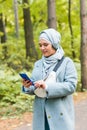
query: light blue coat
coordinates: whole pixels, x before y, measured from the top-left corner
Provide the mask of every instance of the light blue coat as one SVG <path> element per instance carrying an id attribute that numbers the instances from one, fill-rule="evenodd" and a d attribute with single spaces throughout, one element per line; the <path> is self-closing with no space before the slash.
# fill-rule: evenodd
<path id="1" fill-rule="evenodd" d="M 40 98 L 36 96 L 35 97 L 34 105 L 33 122 L 33 130 L 45 130 L 44 125 L 45 127 L 44 122 L 45 117 L 44 110 L 46 113 L 50 129 L 51 130 L 75 130 L 75 126 L 74 111 L 73 99 L 72 95 L 75 91 L 76 90 L 77 78 L 77 73 L 73 62 L 70 58 L 66 57 L 63 62 L 59 68 L 56 73 L 56 78 L 57 82 L 52 81 L 49 83 L 47 83 L 47 98 Z M 42 60 L 40 60 L 36 62 L 32 73 L 32 79 L 35 81 L 42 79 L 42 73 L 43 75 L 42 68 Z M 31 86 L 28 90 L 28 92 L 27 93 L 32 94 L 34 94 L 34 86 Z M 24 91 L 26 94 L 26 90 L 25 88 Z"/>

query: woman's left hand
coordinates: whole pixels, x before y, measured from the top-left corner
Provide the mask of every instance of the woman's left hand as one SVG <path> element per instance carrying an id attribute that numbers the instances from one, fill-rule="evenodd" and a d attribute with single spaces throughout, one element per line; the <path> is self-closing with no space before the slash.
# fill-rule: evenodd
<path id="1" fill-rule="evenodd" d="M 43 80 L 39 80 L 39 81 L 34 82 L 34 86 L 37 88 L 41 88 L 45 89 L 46 88 L 46 84 Z"/>

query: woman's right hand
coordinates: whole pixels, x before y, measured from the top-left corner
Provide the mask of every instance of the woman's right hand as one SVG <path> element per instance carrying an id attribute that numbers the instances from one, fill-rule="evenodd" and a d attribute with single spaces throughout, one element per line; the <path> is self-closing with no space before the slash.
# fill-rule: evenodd
<path id="1" fill-rule="evenodd" d="M 27 88 L 29 88 L 32 84 L 33 83 L 28 80 L 23 79 L 22 82 L 23 86 Z"/>

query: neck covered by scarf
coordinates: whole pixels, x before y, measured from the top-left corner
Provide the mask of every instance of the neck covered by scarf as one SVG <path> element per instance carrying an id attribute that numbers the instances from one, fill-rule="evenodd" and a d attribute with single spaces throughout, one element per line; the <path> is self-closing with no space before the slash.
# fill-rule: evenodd
<path id="1" fill-rule="evenodd" d="M 49 75 L 51 68 L 59 61 L 57 60 L 62 60 L 60 59 L 64 56 L 64 52 L 61 46 L 59 46 L 55 54 L 52 55 L 48 57 L 43 57 L 45 56 L 42 57 L 43 65 L 43 78 Z"/>

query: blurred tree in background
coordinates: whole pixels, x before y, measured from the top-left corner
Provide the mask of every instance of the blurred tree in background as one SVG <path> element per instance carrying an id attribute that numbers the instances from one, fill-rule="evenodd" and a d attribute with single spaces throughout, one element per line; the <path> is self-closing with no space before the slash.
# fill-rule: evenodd
<path id="1" fill-rule="evenodd" d="M 80 48 L 81 52 L 80 54 L 81 58 L 81 76 L 82 90 L 85 89 L 87 89 L 87 1 L 85 0 L 80 0 L 80 5 L 81 9 L 80 7 L 81 19 L 81 48 L 80 46 L 81 50 Z"/>

